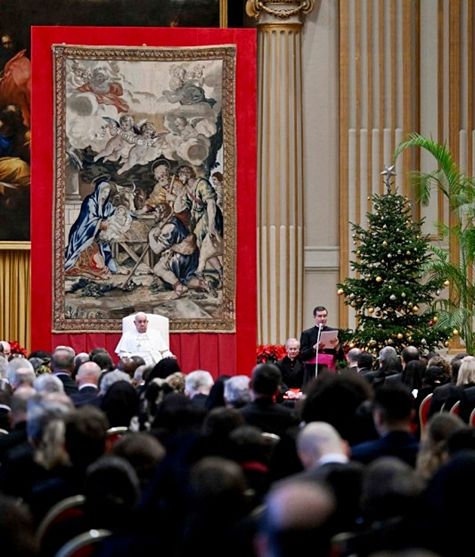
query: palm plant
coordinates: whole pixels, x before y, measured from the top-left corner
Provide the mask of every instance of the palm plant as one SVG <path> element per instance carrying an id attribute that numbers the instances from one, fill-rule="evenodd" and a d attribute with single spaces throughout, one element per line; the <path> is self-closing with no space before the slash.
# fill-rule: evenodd
<path id="1" fill-rule="evenodd" d="M 450 327 L 458 331 L 465 344 L 467 352 L 473 353 L 475 340 L 474 336 L 475 290 L 473 279 L 473 267 L 475 256 L 475 178 L 464 175 L 458 167 L 448 147 L 422 135 L 413 132 L 406 141 L 400 143 L 395 152 L 395 160 L 404 151 L 413 147 L 422 149 L 432 155 L 437 162 L 437 167 L 434 171 L 427 173 L 416 171 L 412 173 L 417 199 L 424 205 L 428 205 L 433 188 L 442 193 L 447 200 L 451 217 L 449 224 L 438 222 L 437 227 L 442 239 L 454 239 L 457 251 L 453 254 L 447 249 L 432 246 L 434 256 L 429 264 L 428 272 L 433 276 L 443 276 L 446 280 L 445 284 L 450 286 L 449 298 L 435 301 L 439 314 L 439 326 Z"/>

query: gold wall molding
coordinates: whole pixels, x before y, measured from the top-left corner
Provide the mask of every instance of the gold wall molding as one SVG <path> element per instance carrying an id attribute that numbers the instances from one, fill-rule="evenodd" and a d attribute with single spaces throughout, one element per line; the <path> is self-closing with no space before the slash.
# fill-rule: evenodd
<path id="1" fill-rule="evenodd" d="M 246 12 L 248 16 L 256 19 L 259 19 L 263 13 L 281 19 L 287 19 L 302 14 L 306 15 L 312 11 L 315 4 L 315 0 L 247 0 L 246 5 Z"/>
<path id="2" fill-rule="evenodd" d="M 293 32 L 296 33 L 300 32 L 303 24 L 299 22 L 300 23 L 291 23 L 285 22 L 287 23 L 264 23 L 259 25 L 259 31 L 264 33 L 264 32 L 268 33 L 273 32 L 282 32 L 289 33 Z"/>

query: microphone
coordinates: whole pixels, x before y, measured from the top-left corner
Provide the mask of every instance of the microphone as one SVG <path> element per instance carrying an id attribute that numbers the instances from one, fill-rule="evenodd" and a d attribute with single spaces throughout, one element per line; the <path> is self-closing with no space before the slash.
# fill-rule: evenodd
<path id="1" fill-rule="evenodd" d="M 317 344 L 319 343 L 322 330 L 323 326 L 323 324 L 321 323 L 318 324 L 317 339 Z"/>

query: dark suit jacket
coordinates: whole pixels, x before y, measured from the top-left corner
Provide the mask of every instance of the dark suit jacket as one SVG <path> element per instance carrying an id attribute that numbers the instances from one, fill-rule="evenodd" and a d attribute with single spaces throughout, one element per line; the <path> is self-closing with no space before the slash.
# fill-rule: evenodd
<path id="1" fill-rule="evenodd" d="M 318 335 L 318 327 L 314 326 L 310 328 L 305 330 L 301 333 L 300 342 L 300 356 L 303 361 L 309 360 L 315 357 L 316 350 L 312 347 L 316 343 Z M 319 353 L 329 354 L 337 356 L 337 351 L 334 349 L 322 349 Z M 331 327 L 325 326 L 321 328 L 322 332 L 327 331 L 332 331 L 337 329 Z"/>
<path id="2" fill-rule="evenodd" d="M 471 384 L 469 386 L 465 386 L 461 389 L 460 404 L 460 417 L 467 423 L 469 423 L 470 413 L 475 407 L 475 385 Z"/>
<path id="3" fill-rule="evenodd" d="M 56 370 L 53 374 L 59 378 L 63 384 L 64 390 L 68 396 L 79 391 L 76 383 L 68 372 L 60 370 Z"/>
<path id="4" fill-rule="evenodd" d="M 304 365 L 300 357 L 292 360 L 286 355 L 283 359 L 278 361 L 277 364 L 282 374 L 282 379 L 284 384 L 289 388 L 302 388 L 304 377 Z"/>
<path id="5" fill-rule="evenodd" d="M 292 410 L 278 403 L 274 403 L 270 398 L 259 398 L 247 404 L 239 410 L 248 425 L 259 427 L 264 432 L 269 432 L 281 436 L 291 427 L 298 424 L 298 419 Z"/>
<path id="6" fill-rule="evenodd" d="M 101 398 L 99 395 L 99 391 L 97 387 L 90 386 L 86 386 L 82 388 L 79 388 L 77 392 L 73 392 L 70 397 L 74 404 L 78 408 L 87 405 L 92 405 L 100 408 Z"/>
<path id="7" fill-rule="evenodd" d="M 9 450 L 27 441 L 26 423 L 26 422 L 21 422 L 15 425 L 8 435 L 0 435 L 0 465 L 4 460 Z"/>
<path id="8" fill-rule="evenodd" d="M 393 431 L 375 440 L 363 442 L 351 447 L 351 459 L 366 464 L 371 462 L 377 458 L 384 456 L 392 456 L 397 457 L 414 467 L 419 447 L 419 442 L 415 436 L 405 431 Z"/>
<path id="9" fill-rule="evenodd" d="M 208 395 L 202 394 L 203 393 L 198 393 L 191 398 L 191 405 L 199 409 L 205 410 L 206 408 L 206 403 L 208 399 Z"/>
<path id="10" fill-rule="evenodd" d="M 434 389 L 428 414 L 428 418 L 439 412 L 445 403 L 444 411 L 449 411 L 450 409 L 461 397 L 462 389 L 453 383 L 446 383 L 446 384 L 439 386 Z"/>
<path id="11" fill-rule="evenodd" d="M 318 327 L 314 326 L 303 331 L 300 338 L 300 357 L 305 362 L 304 385 L 306 385 L 311 379 L 315 377 L 315 365 L 312 363 L 306 363 L 306 361 L 314 358 L 316 354 L 316 350 L 312 346 L 317 343 L 318 333 Z M 332 355 L 335 360 L 338 358 L 343 360 L 344 356 L 341 345 L 338 350 L 333 348 L 329 349 L 323 349 L 319 350 L 319 353 Z M 325 326 L 320 330 L 325 331 L 333 331 L 338 329 L 331 327 Z"/>

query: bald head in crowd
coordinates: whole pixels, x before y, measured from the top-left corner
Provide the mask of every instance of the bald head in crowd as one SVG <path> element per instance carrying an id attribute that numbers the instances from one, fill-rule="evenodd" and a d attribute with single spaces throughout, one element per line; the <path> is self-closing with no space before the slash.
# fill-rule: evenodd
<path id="1" fill-rule="evenodd" d="M 325 455 L 341 455 L 347 457 L 349 454 L 349 447 L 346 441 L 342 439 L 336 429 L 328 423 L 320 421 L 308 423 L 299 434 L 297 440 L 297 453 L 305 469 L 309 468 L 317 464 Z"/>
<path id="2" fill-rule="evenodd" d="M 330 523 L 336 507 L 334 498 L 330 491 L 321 484 L 295 481 L 281 484 L 270 491 L 265 500 L 266 508 L 256 537 L 258 557 L 290 557 L 307 554 L 310 547 L 314 555 L 328 555 L 331 537 Z"/>
<path id="3" fill-rule="evenodd" d="M 80 365 L 76 377 L 76 381 L 80 387 L 81 386 L 87 384 L 98 385 L 98 381 L 101 374 L 101 369 L 97 363 L 90 361 L 88 361 Z"/>

